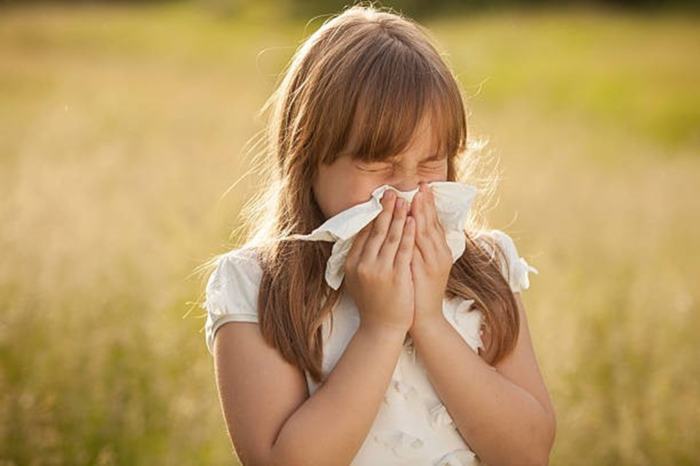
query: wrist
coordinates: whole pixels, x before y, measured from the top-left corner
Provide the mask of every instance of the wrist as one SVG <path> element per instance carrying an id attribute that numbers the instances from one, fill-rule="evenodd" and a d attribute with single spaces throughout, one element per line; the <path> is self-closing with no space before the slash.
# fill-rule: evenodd
<path id="1" fill-rule="evenodd" d="M 382 322 L 376 322 L 361 320 L 359 325 L 358 332 L 361 332 L 383 340 L 399 340 L 403 342 L 408 331 L 407 327 L 402 325 Z"/>
<path id="2" fill-rule="evenodd" d="M 440 313 L 424 315 L 416 318 L 409 332 L 411 336 L 414 340 L 423 336 L 428 337 L 432 334 L 444 334 L 445 324 L 449 324 L 441 311 Z"/>

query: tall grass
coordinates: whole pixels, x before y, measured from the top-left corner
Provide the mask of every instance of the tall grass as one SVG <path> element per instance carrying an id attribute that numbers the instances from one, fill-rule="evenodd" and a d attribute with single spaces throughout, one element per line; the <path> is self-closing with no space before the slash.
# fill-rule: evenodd
<path id="1" fill-rule="evenodd" d="M 204 346 L 202 310 L 192 306 L 201 298 L 203 277 L 191 274 L 196 265 L 237 242 L 227 234 L 237 225 L 237 211 L 257 186 L 245 176 L 233 191 L 223 194 L 249 167 L 241 148 L 263 123 L 253 117 L 304 32 L 304 25 L 276 21 L 274 28 L 256 19 L 219 18 L 185 5 L 149 7 L 14 8 L 0 14 L 0 366 L 0 464 L 33 465 L 56 464 L 230 464 L 231 451 L 217 399 L 210 357 Z M 486 136 L 500 160 L 503 177 L 498 202 L 488 214 L 493 225 L 511 232 L 522 254 L 541 271 L 524 295 L 536 352 L 558 411 L 559 427 L 553 465 L 628 465 L 694 464 L 700 456 L 700 365 L 699 252 L 700 98 L 699 30 L 697 20 L 679 16 L 651 17 L 588 11 L 484 14 L 439 20 L 427 24 L 443 44 L 469 98 L 471 132 Z"/>

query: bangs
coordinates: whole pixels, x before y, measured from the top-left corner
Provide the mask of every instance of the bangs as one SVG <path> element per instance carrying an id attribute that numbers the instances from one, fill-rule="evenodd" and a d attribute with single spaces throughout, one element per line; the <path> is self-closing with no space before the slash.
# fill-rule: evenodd
<path id="1" fill-rule="evenodd" d="M 436 155 L 440 158 L 453 157 L 465 149 L 466 131 L 466 118 L 460 92 L 448 69 L 435 63 L 398 41 L 388 37 L 386 43 L 376 49 L 376 56 L 368 59 L 364 66 L 351 81 L 355 87 L 353 95 L 357 96 L 346 133 L 346 143 L 340 155 L 349 155 L 354 159 L 366 162 L 383 161 L 394 157 L 409 148 L 424 120 L 432 134 L 431 155 Z"/>

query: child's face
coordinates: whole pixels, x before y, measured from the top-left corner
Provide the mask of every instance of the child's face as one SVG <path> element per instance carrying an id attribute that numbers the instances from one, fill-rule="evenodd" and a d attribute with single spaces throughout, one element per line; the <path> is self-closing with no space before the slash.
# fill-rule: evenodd
<path id="1" fill-rule="evenodd" d="M 445 181 L 448 173 L 447 157 L 436 159 L 431 151 L 431 141 L 429 127 L 424 126 L 417 134 L 409 148 L 392 160 L 377 162 L 364 162 L 354 159 L 349 155 L 343 155 L 330 165 L 321 164 L 313 184 L 314 195 L 326 219 L 357 204 L 368 201 L 375 189 L 384 184 L 388 184 L 401 191 L 409 191 L 418 187 L 419 182 Z"/>

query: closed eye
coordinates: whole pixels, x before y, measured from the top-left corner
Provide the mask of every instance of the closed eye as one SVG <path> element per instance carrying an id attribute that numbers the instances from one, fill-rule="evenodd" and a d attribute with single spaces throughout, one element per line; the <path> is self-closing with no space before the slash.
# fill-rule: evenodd
<path id="1" fill-rule="evenodd" d="M 357 164 L 356 166 L 361 170 L 363 171 L 370 172 L 380 172 L 391 169 L 392 168 L 392 164 L 388 164 L 372 165 L 369 166 Z"/>
<path id="2" fill-rule="evenodd" d="M 383 163 L 379 163 L 365 164 L 355 164 L 359 169 L 366 172 L 382 172 L 393 169 L 394 165 L 393 163 Z M 434 156 L 429 159 L 424 160 L 420 165 L 422 168 L 426 168 L 430 170 L 439 170 L 444 168 L 445 164 L 445 158 L 439 158 L 436 156 Z"/>

